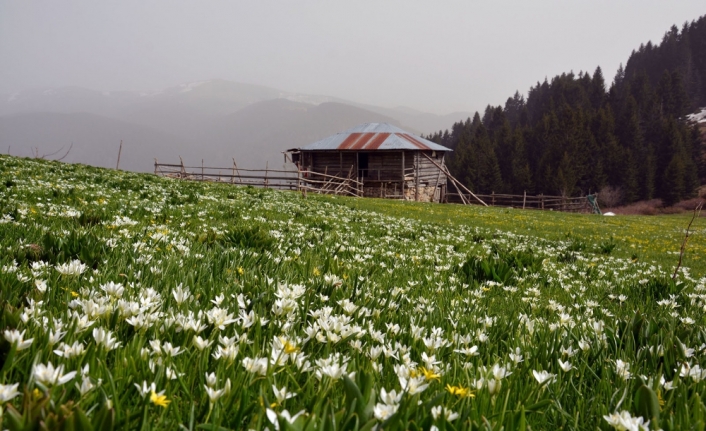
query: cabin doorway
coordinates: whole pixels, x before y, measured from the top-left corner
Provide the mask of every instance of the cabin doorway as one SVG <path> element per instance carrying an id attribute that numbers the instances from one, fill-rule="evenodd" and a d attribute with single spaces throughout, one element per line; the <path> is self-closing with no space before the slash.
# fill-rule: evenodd
<path id="1" fill-rule="evenodd" d="M 369 167 L 369 153 L 358 153 L 358 178 L 364 178 L 368 177 Z"/>

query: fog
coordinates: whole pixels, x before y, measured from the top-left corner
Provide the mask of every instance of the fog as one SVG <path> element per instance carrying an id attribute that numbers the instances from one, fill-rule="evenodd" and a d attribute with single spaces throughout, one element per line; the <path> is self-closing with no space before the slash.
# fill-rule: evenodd
<path id="1" fill-rule="evenodd" d="M 524 93 L 537 81 L 565 71 L 593 71 L 599 64 L 610 81 L 620 63 L 626 61 L 631 51 L 649 40 L 657 42 L 672 24 L 680 25 L 705 13 L 703 0 L 674 2 L 656 1 L 456 1 L 279 1 L 75 1 L 47 2 L 0 0 L 0 93 L 10 94 L 27 88 L 77 86 L 104 91 L 127 90 L 151 91 L 184 83 L 216 78 L 271 87 L 292 92 L 333 96 L 357 102 L 389 107 L 404 106 L 440 114 L 483 109 L 486 104 L 500 104 L 517 90 Z"/>

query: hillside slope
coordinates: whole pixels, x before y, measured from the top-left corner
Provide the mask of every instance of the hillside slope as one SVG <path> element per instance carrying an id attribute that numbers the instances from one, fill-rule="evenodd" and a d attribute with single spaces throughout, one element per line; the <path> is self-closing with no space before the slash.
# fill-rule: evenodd
<path id="1" fill-rule="evenodd" d="M 79 429 L 108 428 L 114 422 L 127 429 L 345 429 L 363 422 L 367 429 L 465 429 L 570 429 L 574 428 L 601 429 L 617 424 L 651 423 L 654 428 L 688 429 L 700 420 L 706 407 L 697 395 L 706 389 L 698 357 L 702 342 L 705 239 L 696 233 L 689 243 L 686 263 L 698 265 L 673 272 L 687 217 L 614 217 L 313 195 L 190 181 L 0 155 L 0 348 L 2 360 L 2 406 L 6 421 L 39 429 L 46 419 L 81 423 Z M 615 394 L 627 394 L 618 408 Z"/>
<path id="2" fill-rule="evenodd" d="M 42 155 L 53 153 L 63 147 L 63 151 L 51 158 L 60 156 L 73 144 L 72 150 L 63 161 L 81 163 L 103 167 L 115 168 L 121 139 L 123 143 L 120 165 L 122 169 L 145 172 L 153 171 L 154 158 L 164 154 L 183 153 L 192 150 L 188 142 L 177 137 L 146 127 L 92 114 L 82 113 L 26 113 L 0 117 L 0 148 L 4 152 L 27 157 L 34 155 L 35 149 Z"/>

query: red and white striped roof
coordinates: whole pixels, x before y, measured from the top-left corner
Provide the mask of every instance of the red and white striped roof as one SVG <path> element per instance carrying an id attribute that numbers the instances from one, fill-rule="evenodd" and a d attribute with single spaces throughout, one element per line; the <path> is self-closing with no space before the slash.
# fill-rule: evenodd
<path id="1" fill-rule="evenodd" d="M 451 151 L 450 149 L 415 135 L 409 133 L 395 126 L 385 123 L 366 123 L 328 137 L 299 149 L 304 151 L 311 150 L 363 151 L 386 150 L 417 150 L 440 151 Z"/>

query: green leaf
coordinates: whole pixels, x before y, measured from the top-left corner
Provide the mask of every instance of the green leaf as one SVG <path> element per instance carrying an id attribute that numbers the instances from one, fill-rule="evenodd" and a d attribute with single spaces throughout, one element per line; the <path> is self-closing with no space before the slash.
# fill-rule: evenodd
<path id="1" fill-rule="evenodd" d="M 95 429 L 89 420 L 84 411 L 80 408 L 76 408 L 73 413 L 73 428 L 79 430 L 92 431 Z M 67 421 L 67 426 L 70 421 Z"/>
<path id="2" fill-rule="evenodd" d="M 519 431 L 526 431 L 527 427 L 525 410 L 523 405 L 520 410 L 519 419 L 519 423 L 517 429 Z"/>
<path id="3" fill-rule="evenodd" d="M 649 420 L 653 423 L 659 424 L 660 409 L 657 396 L 653 390 L 644 384 L 641 384 L 636 391 L 634 398 L 634 404 L 636 409 L 636 413 L 644 418 Z"/>
<path id="4" fill-rule="evenodd" d="M 545 399 L 526 408 L 526 411 L 529 412 L 539 411 L 540 410 L 547 406 L 549 406 L 552 402 L 551 400 Z"/>

